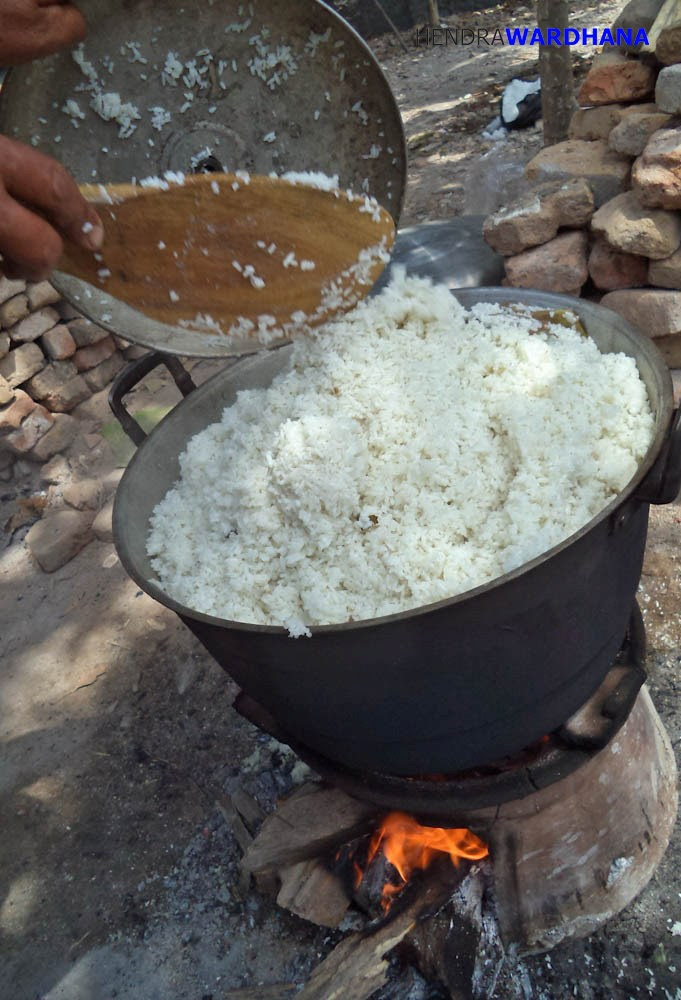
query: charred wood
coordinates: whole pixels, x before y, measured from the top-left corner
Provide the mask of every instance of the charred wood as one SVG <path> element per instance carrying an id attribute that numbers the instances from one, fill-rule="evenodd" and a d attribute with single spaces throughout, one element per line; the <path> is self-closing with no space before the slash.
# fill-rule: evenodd
<path id="1" fill-rule="evenodd" d="M 428 918 L 439 912 L 464 877 L 470 866 L 465 863 L 455 869 L 448 861 L 446 865 L 437 863 L 412 882 L 396 901 L 387 915 L 366 931 L 357 933 L 345 938 L 315 970 L 303 991 L 298 996 L 298 1000 L 367 1000 L 373 992 L 385 984 L 388 971 L 388 962 L 385 957 L 411 932 L 419 920 Z"/>
<path id="2" fill-rule="evenodd" d="M 220 1000 L 288 1000 L 294 996 L 296 988 L 294 984 L 280 984 L 282 985 L 265 986 L 249 988 L 242 988 L 229 991 L 220 995 Z"/>
<path id="3" fill-rule="evenodd" d="M 242 818 L 251 834 L 254 834 L 265 819 L 265 813 L 255 799 L 242 789 L 238 788 L 233 792 L 231 797 L 232 803 Z"/>
<path id="4" fill-rule="evenodd" d="M 232 832 L 243 854 L 245 855 L 253 843 L 253 837 L 245 825 L 230 796 L 221 793 L 216 796 L 216 805 Z"/>
<path id="5" fill-rule="evenodd" d="M 494 917 L 488 912 L 490 904 L 484 905 L 484 896 L 490 875 L 485 863 L 474 867 L 441 910 L 429 920 L 419 922 L 400 946 L 397 953 L 402 961 L 416 967 L 427 980 L 440 982 L 453 1000 L 480 1000 L 496 995 L 495 989 L 499 975 L 505 963 L 505 953 Z"/>
<path id="6" fill-rule="evenodd" d="M 277 904 L 304 919 L 321 926 L 332 928 L 338 927 L 347 911 L 351 901 L 340 878 L 331 872 L 321 860 L 312 859 L 294 864 L 280 871 L 281 886 L 277 898 Z"/>
<path id="7" fill-rule="evenodd" d="M 257 837 L 245 854 L 244 866 L 254 874 L 271 873 L 295 863 L 331 852 L 347 841 L 371 830 L 375 824 L 377 815 L 375 807 L 360 802 L 335 789 L 323 789 L 283 801 L 276 811 L 265 820 Z"/>

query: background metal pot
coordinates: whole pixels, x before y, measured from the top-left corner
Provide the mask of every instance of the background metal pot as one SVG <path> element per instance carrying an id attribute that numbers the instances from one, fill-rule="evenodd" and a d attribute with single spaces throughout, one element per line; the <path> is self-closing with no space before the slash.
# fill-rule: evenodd
<path id="1" fill-rule="evenodd" d="M 463 305 L 489 301 L 574 310 L 602 352 L 622 352 L 634 358 L 649 395 L 655 418 L 655 437 L 630 484 L 600 514 L 562 544 L 493 583 L 437 604 L 374 620 L 314 628 L 310 639 L 291 640 L 283 628 L 257 626 L 217 619 L 182 606 L 163 592 L 155 581 L 145 550 L 150 513 L 179 475 L 178 458 L 192 436 L 217 419 L 242 388 L 266 386 L 286 364 L 290 348 L 242 361 L 191 393 L 142 443 L 121 481 L 114 509 L 114 537 L 124 568 L 147 593 L 176 612 L 221 665 L 297 741 L 345 765 L 400 775 L 452 772 L 512 754 L 561 724 L 594 692 L 606 674 L 625 634 L 641 571 L 650 502 L 666 502 L 676 496 L 681 478 L 681 421 L 673 409 L 670 374 L 650 340 L 613 313 L 583 300 L 537 292 L 500 289 L 472 289 L 456 292 Z"/>

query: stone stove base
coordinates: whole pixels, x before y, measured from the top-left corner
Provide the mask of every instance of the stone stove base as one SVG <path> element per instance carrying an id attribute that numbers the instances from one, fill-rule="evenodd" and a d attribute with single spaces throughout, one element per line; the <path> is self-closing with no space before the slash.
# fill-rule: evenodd
<path id="1" fill-rule="evenodd" d="M 628 904 L 649 882 L 669 843 L 678 805 L 677 772 L 671 743 L 645 687 L 640 692 L 630 716 L 615 738 L 583 767 L 561 781 L 516 801 L 474 812 L 467 817 L 468 825 L 482 836 L 490 846 L 499 930 L 505 946 L 515 945 L 520 954 L 548 950 L 566 939 L 589 935 Z"/>

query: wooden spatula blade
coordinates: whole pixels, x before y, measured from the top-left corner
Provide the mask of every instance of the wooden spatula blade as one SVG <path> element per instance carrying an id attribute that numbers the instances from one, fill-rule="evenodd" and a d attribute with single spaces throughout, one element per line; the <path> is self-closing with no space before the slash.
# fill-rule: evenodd
<path id="1" fill-rule="evenodd" d="M 287 335 L 302 325 L 315 326 L 350 308 L 371 289 L 388 260 L 395 233 L 391 216 L 371 199 L 260 176 L 220 174 L 191 176 L 182 183 L 169 183 L 166 190 L 128 185 L 83 187 L 87 199 L 96 203 L 106 233 L 102 253 L 95 255 L 69 244 L 59 269 L 77 277 L 162 323 L 243 338 L 249 336 L 267 340 L 267 330 Z"/>

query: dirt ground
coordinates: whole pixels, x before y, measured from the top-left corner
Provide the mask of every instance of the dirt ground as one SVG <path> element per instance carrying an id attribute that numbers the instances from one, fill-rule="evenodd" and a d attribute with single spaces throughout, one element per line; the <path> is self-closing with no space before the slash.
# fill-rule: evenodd
<path id="1" fill-rule="evenodd" d="M 144 595 L 123 571 L 112 544 L 93 541 L 62 569 L 48 576 L 34 566 L 25 545 L 26 526 L 5 535 L 0 555 L 1 646 L 0 891 L 1 1000 L 176 1000 L 219 1000 L 229 989 L 260 984 L 300 983 L 343 934 L 317 929 L 279 908 L 253 888 L 244 894 L 238 887 L 239 849 L 216 803 L 217 794 L 245 788 L 267 810 L 302 777 L 293 754 L 252 728 L 230 707 L 235 687 L 174 615 Z M 498 178 L 517 179 L 517 168 L 542 144 L 539 130 L 515 135 L 500 145 L 480 138 L 479 131 L 493 119 L 501 86 L 528 61 L 521 51 L 432 49 L 405 55 L 387 35 L 374 43 L 404 114 L 412 154 L 403 224 L 486 210 L 509 190 Z M 624 1000 L 641 997 L 681 1000 L 681 832 L 678 825 L 667 855 L 646 891 L 597 935 L 516 963 L 510 955 L 493 996 L 502 1000 Z M 639 598 L 648 630 L 650 690 L 678 755 L 681 751 L 681 577 L 679 573 L 681 503 L 651 510 L 650 537 Z M 83 430 L 69 453 L 73 478 L 106 477 L 116 465 L 116 454 L 99 432 L 110 420 L 104 393 L 78 408 Z M 375 1000 L 433 1000 L 442 994 L 413 970 L 395 967 L 390 983 Z M 18 500 L 44 488 L 37 469 L 0 486 L 0 526 L 18 510 Z M 175 392 L 156 376 L 134 396 L 133 407 L 172 404 Z M 609 23 L 620 4 L 602 3 L 584 9 L 582 23 Z M 508 18 L 509 6 L 484 14 L 491 21 Z M 199 381 L 216 367 L 204 361 L 194 369 Z M 514 23 L 530 17 L 529 6 L 514 7 Z"/>

